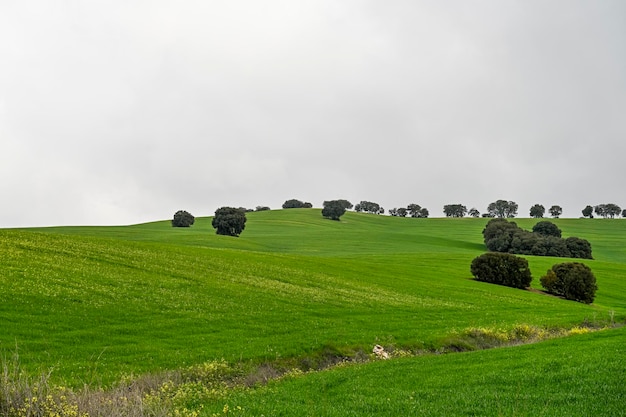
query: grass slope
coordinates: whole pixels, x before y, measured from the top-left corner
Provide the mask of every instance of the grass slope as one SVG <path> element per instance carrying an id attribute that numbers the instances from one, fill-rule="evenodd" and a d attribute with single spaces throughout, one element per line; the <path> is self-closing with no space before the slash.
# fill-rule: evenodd
<path id="1" fill-rule="evenodd" d="M 225 403 L 232 409 L 242 408 L 242 415 L 258 416 L 395 416 L 624 416 L 626 355 L 625 332 L 622 328 L 522 346 L 447 355 L 435 355 L 401 359 L 333 369 L 329 371 L 274 382 L 260 389 L 235 391 L 228 397 L 207 406 L 207 415 L 212 412 L 219 415 Z"/>
<path id="2" fill-rule="evenodd" d="M 222 357 L 229 361 L 250 360 L 254 362 L 319 354 L 324 351 L 350 353 L 360 350 L 370 352 L 372 344 L 421 347 L 435 346 L 452 333 L 473 326 L 508 328 L 521 323 L 545 326 L 565 326 L 588 321 L 608 319 L 611 314 L 621 321 L 626 313 L 626 221 L 555 219 L 564 236 L 578 236 L 592 241 L 595 260 L 586 261 L 597 276 L 599 288 L 595 304 L 588 306 L 535 293 L 483 284 L 470 279 L 469 264 L 474 257 L 484 252 L 481 233 L 485 219 L 414 219 L 347 213 L 340 222 L 324 220 L 317 209 L 249 213 L 245 232 L 238 239 L 215 235 L 208 218 L 199 218 L 191 229 L 175 229 L 167 221 L 122 227 L 76 227 L 0 230 L 0 315 L 2 322 L 0 349 L 6 356 L 17 349 L 26 370 L 55 367 L 54 377 L 72 385 L 97 382 L 112 383 L 123 375 L 177 368 Z M 532 286 L 539 287 L 538 278 L 559 259 L 528 257 L 535 280 Z M 519 226 L 530 229 L 535 222 L 531 219 L 518 219 Z"/>

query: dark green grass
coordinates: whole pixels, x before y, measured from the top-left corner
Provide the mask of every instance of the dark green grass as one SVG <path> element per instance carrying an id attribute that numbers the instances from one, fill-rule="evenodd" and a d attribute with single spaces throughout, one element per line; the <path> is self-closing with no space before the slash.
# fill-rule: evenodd
<path id="1" fill-rule="evenodd" d="M 17 349 L 26 370 L 54 368 L 53 377 L 73 385 L 96 382 L 113 383 L 123 375 L 177 368 L 218 358 L 259 362 L 312 355 L 328 349 L 340 353 L 369 352 L 374 343 L 397 346 L 435 347 L 452 332 L 475 326 L 510 327 L 520 323 L 544 326 L 567 326 L 587 321 L 608 320 L 611 310 L 619 321 L 626 312 L 623 258 L 620 251 L 626 238 L 623 223 L 598 220 L 558 220 L 565 236 L 575 235 L 586 239 L 589 232 L 597 261 L 586 261 L 597 275 L 600 288 L 595 305 L 588 306 L 535 293 L 488 285 L 470 280 L 469 262 L 484 251 L 481 234 L 485 219 L 409 219 L 347 213 L 339 223 L 323 219 L 317 209 L 249 213 L 246 229 L 239 238 L 216 236 L 208 218 L 199 218 L 191 229 L 176 229 L 166 221 L 123 227 L 70 227 L 0 231 L 0 317 L 2 321 L 0 349 L 6 356 Z M 554 263 L 563 260 L 529 257 L 535 281 Z M 533 223 L 521 218 L 519 226 L 531 228 Z"/>
<path id="2" fill-rule="evenodd" d="M 324 372 L 289 378 L 253 390 L 235 391 L 229 397 L 208 405 L 205 413 L 219 412 L 226 403 L 232 410 L 240 406 L 246 416 L 429 416 L 622 416 L 626 399 L 626 330 L 622 328 L 613 330 L 543 342 L 538 344 L 446 355 L 431 355 L 338 368 Z"/>

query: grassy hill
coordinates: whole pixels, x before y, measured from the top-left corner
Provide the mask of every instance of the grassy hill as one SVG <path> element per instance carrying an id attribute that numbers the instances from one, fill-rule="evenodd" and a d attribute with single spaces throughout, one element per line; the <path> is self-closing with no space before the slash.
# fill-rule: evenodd
<path id="1" fill-rule="evenodd" d="M 436 350 L 454 335 L 469 328 L 512 329 L 518 326 L 569 327 L 586 322 L 624 321 L 626 308 L 626 220 L 556 219 L 565 236 L 577 236 L 591 241 L 595 260 L 585 261 L 597 276 L 599 289 L 594 305 L 584 305 L 533 292 L 494 286 L 472 280 L 468 269 L 472 259 L 485 251 L 481 235 L 486 219 L 414 219 L 347 213 L 339 223 L 323 219 L 316 208 L 249 213 L 245 232 L 238 238 L 215 235 L 208 218 L 199 218 L 191 229 L 172 228 L 168 221 L 121 227 L 73 227 L 0 230 L 0 316 L 2 320 L 0 350 L 5 357 L 18 351 L 22 368 L 30 372 L 53 367 L 53 380 L 72 386 L 115 382 L 124 376 L 176 369 L 224 358 L 228 363 L 315 359 L 329 353 L 338 356 L 352 356 L 369 351 L 376 342 L 390 348 L 412 350 Z M 505 368 L 516 364 L 491 352 L 477 352 L 448 361 L 449 356 L 403 359 L 403 368 L 441 367 L 442 374 L 459 372 L 452 361 L 494 361 Z M 356 409 L 342 390 L 350 390 L 349 375 L 362 372 L 392 376 L 402 372 L 391 361 L 327 373 L 331 385 L 334 377 L 344 382 L 334 396 L 347 399 L 341 408 Z M 282 385 L 264 401 L 276 402 L 282 394 L 296 400 L 310 382 L 326 378 L 325 373 L 285 383 L 284 393 Z M 534 278 L 533 286 L 539 288 L 539 278 L 553 264 L 564 260 L 555 258 L 528 257 Z M 587 347 L 604 337 L 593 334 L 571 343 Z M 410 390 L 411 382 L 400 380 L 394 391 Z M 518 219 L 519 226 L 530 229 L 535 222 L 531 219 Z M 617 329 L 610 340 L 625 341 L 623 330 Z M 573 352 L 580 349 L 560 341 L 552 342 Z M 606 342 L 623 362 L 625 352 Z M 299 412 L 290 414 L 287 406 L 283 415 L 306 415 Z M 311 414 L 332 415 L 319 409 Z M 519 383 L 528 388 L 533 381 L 523 381 Z M 339 412 L 335 415 L 366 415 Z"/>

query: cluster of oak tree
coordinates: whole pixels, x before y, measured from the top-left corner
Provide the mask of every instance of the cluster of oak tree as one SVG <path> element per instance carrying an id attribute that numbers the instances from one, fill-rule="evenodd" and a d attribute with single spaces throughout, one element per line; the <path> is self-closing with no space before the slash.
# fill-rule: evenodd
<path id="1" fill-rule="evenodd" d="M 598 287 L 595 275 L 587 265 L 579 262 L 566 262 L 553 265 L 539 281 L 546 292 L 567 299 L 589 304 L 593 302 Z M 529 287 L 533 279 L 526 259 L 507 253 L 489 252 L 479 256 L 472 261 L 470 269 L 476 280 L 516 288 L 525 289 Z"/>
<path id="2" fill-rule="evenodd" d="M 513 222 L 503 219 L 491 219 L 483 230 L 484 242 L 489 252 L 475 258 L 472 262 L 470 269 L 476 280 L 523 289 L 529 287 L 532 279 L 527 260 L 513 254 L 519 254 L 592 259 L 591 244 L 586 240 L 575 237 L 561 238 L 561 230 L 551 222 L 541 220 L 533 227 L 532 232 L 521 229 Z M 596 278 L 588 266 L 579 262 L 564 262 L 552 266 L 539 281 L 546 292 L 571 300 L 592 304 L 597 289 Z"/>
<path id="3" fill-rule="evenodd" d="M 587 240 L 576 237 L 569 237 L 564 240 L 561 236 L 561 230 L 554 224 L 548 221 L 540 221 L 529 231 L 522 229 L 514 222 L 503 219 L 493 219 L 488 222 L 483 231 L 484 242 L 488 250 L 496 252 L 543 256 L 566 257 L 573 258 L 592 259 L 592 252 L 591 245 Z"/>

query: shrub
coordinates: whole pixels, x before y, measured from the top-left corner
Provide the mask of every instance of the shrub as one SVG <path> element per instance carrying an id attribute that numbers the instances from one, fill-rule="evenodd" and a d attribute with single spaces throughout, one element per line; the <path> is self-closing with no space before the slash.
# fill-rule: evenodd
<path id="1" fill-rule="evenodd" d="M 588 266 L 578 262 L 571 262 L 567 263 L 562 263 L 554 265 L 540 280 L 541 284 L 547 292 L 572 300 L 589 304 L 593 302 L 597 288 L 596 279 L 590 268 Z"/>
<path id="2" fill-rule="evenodd" d="M 175 213 L 171 223 L 173 227 L 189 227 L 195 223 L 195 217 L 188 212 L 183 210 L 180 210 Z"/>
<path id="3" fill-rule="evenodd" d="M 540 282 L 543 288 L 548 292 L 552 294 L 558 295 L 562 295 L 563 291 L 562 287 L 555 272 L 551 269 L 549 269 L 546 274 L 540 278 Z"/>
<path id="4" fill-rule="evenodd" d="M 570 257 L 575 258 L 592 259 L 592 251 L 590 243 L 586 240 L 575 237 L 568 237 L 565 241 L 567 247 L 570 253 Z"/>
<path id="5" fill-rule="evenodd" d="M 511 254 L 503 253 L 486 253 L 474 259 L 471 264 L 471 272 L 476 280 L 517 288 L 527 288 L 533 279 L 526 259 Z"/>

